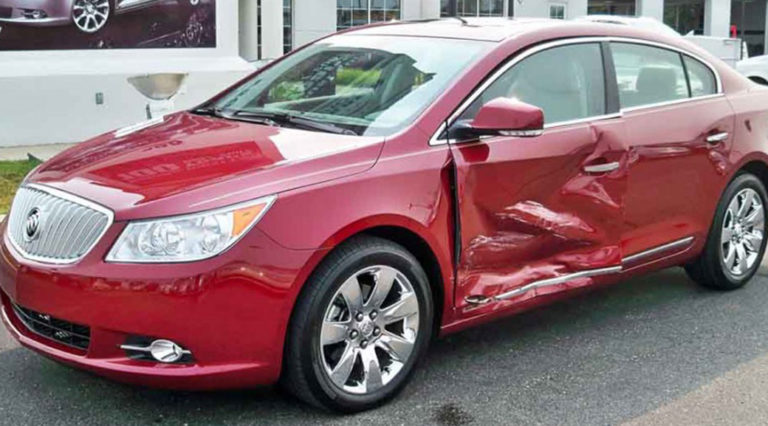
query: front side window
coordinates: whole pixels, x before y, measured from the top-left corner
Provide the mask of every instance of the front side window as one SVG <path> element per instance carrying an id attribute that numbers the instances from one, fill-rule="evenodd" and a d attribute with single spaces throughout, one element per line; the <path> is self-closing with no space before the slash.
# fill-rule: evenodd
<path id="1" fill-rule="evenodd" d="M 222 113 L 232 117 L 280 115 L 329 124 L 358 135 L 379 136 L 392 134 L 406 127 L 477 58 L 493 47 L 493 43 L 469 40 L 400 37 L 341 35 L 313 44 L 281 60 L 231 91 L 213 105 Z"/>
<path id="2" fill-rule="evenodd" d="M 693 97 L 711 95 L 717 93 L 717 85 L 715 75 L 707 66 L 695 59 L 688 56 L 684 56 L 684 60 L 687 72 L 689 77 L 691 94 Z"/>
<path id="3" fill-rule="evenodd" d="M 681 55 L 674 51 L 645 45 L 628 43 L 612 43 L 611 48 L 616 71 L 620 102 L 621 108 L 628 108 L 665 102 L 688 98 L 689 96 L 687 83 Z"/>
<path id="4" fill-rule="evenodd" d="M 543 110 L 546 124 L 562 122 L 602 115 L 606 114 L 604 69 L 600 45 L 596 43 L 584 43 L 551 48 L 535 54 L 523 60 L 505 72 L 480 95 L 461 116 L 459 120 L 472 120 L 482 105 L 498 97 L 509 97 L 538 107 Z"/>

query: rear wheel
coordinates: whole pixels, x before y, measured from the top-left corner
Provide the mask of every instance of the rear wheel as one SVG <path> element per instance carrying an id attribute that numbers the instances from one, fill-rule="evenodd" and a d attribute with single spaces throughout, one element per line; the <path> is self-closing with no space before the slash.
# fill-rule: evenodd
<path id="1" fill-rule="evenodd" d="M 426 350 L 432 327 L 432 302 L 426 275 L 416 259 L 402 247 L 389 241 L 371 237 L 360 237 L 346 243 L 333 252 L 309 280 L 293 314 L 287 345 L 283 383 L 294 394 L 304 401 L 328 409 L 347 412 L 361 411 L 379 405 L 397 394 L 407 382 L 417 361 Z"/>
<path id="2" fill-rule="evenodd" d="M 766 247 L 765 230 L 767 196 L 763 183 L 753 175 L 745 173 L 738 176 L 730 183 L 718 205 L 716 215 L 704 251 L 698 259 L 686 267 L 686 271 L 694 280 L 707 287 L 723 290 L 729 290 L 741 287 L 749 281 L 758 269 Z"/>

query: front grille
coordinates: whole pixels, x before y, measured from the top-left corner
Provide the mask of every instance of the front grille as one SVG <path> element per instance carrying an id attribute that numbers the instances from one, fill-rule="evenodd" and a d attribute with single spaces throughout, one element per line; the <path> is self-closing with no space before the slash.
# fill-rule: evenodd
<path id="1" fill-rule="evenodd" d="M 86 255 L 98 241 L 112 221 L 112 212 L 103 207 L 84 199 L 46 187 L 36 186 L 22 186 L 18 191 L 14 199 L 9 218 L 8 226 L 9 234 L 14 245 L 24 256 L 33 260 L 52 263 L 74 263 Z M 31 217 L 36 212 L 36 232 L 30 234 Z"/>
<path id="2" fill-rule="evenodd" d="M 67 346 L 84 351 L 87 351 L 90 341 L 90 328 L 86 326 L 75 324 L 24 308 L 13 303 L 13 309 L 16 315 L 23 324 L 31 331 L 41 336 Z"/>
<path id="3" fill-rule="evenodd" d="M 12 12 L 12 8 L 8 7 L 0 7 L 0 18 L 11 18 Z"/>

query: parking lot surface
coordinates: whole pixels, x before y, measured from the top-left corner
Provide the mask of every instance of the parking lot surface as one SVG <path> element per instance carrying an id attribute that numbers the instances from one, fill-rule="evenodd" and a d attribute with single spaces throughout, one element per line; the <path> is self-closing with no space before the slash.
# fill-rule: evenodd
<path id="1" fill-rule="evenodd" d="M 767 423 L 768 415 L 768 271 L 764 267 L 747 288 L 726 294 L 702 289 L 689 280 L 678 267 L 594 291 L 550 306 L 435 341 L 411 384 L 398 399 L 379 409 L 352 416 L 336 416 L 302 405 L 274 388 L 216 393 L 169 392 L 121 385 L 65 367 L 20 348 L 0 330 L 0 424 L 257 424 L 270 423 L 293 424 L 565 424 L 732 424 Z"/>

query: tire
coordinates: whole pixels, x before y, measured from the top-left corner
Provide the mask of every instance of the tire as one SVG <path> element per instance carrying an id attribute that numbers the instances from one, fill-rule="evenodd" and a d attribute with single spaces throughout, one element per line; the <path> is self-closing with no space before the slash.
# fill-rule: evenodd
<path id="1" fill-rule="evenodd" d="M 685 267 L 687 273 L 693 280 L 706 287 L 719 290 L 733 290 L 742 287 L 751 279 L 758 269 L 766 247 L 765 229 L 766 217 L 766 203 L 768 199 L 764 185 L 757 177 L 748 173 L 738 174 L 728 186 L 718 204 L 715 217 L 703 252 L 697 259 Z M 746 210 L 739 214 L 746 202 Z M 747 197 L 752 197 L 748 202 Z"/>
<path id="2" fill-rule="evenodd" d="M 76 29 L 85 34 L 95 34 L 104 28 L 114 13 L 116 2 L 113 0 L 74 0 L 72 3 L 72 21 Z M 90 4 L 96 7 L 94 9 L 85 9 Z"/>
<path id="3" fill-rule="evenodd" d="M 351 239 L 338 247 L 324 260 L 305 285 L 293 313 L 287 337 L 282 384 L 288 391 L 303 401 L 324 409 L 348 413 L 366 410 L 380 405 L 397 395 L 411 378 L 414 368 L 427 349 L 432 332 L 433 318 L 433 304 L 427 276 L 416 258 L 401 246 L 384 239 L 365 236 Z M 356 297 L 355 288 L 360 289 L 360 298 Z M 409 313 L 400 320 L 388 322 Z M 370 368 L 364 369 L 364 359 Z"/>

